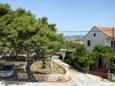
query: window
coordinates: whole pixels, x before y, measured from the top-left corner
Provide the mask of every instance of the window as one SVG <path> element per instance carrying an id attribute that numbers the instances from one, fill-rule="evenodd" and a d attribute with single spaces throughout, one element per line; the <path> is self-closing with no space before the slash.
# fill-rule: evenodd
<path id="1" fill-rule="evenodd" d="M 114 47 L 115 45 L 115 41 L 111 41 L 111 47 Z"/>
<path id="2" fill-rule="evenodd" d="M 89 40 L 87 40 L 87 46 L 90 46 L 91 45 L 91 41 Z"/>
<path id="3" fill-rule="evenodd" d="M 94 33 L 94 38 L 96 35 L 96 33 Z"/>
<path id="4" fill-rule="evenodd" d="M 113 41 L 111 41 L 111 48 L 113 45 Z"/>

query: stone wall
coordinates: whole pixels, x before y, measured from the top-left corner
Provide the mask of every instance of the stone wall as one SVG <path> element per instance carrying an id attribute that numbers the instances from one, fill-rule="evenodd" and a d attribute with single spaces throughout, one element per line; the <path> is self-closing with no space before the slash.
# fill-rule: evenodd
<path id="1" fill-rule="evenodd" d="M 53 82 L 62 81 L 66 81 L 70 80 L 71 76 L 70 78 L 70 74 L 68 70 L 64 67 L 57 63 L 59 65 L 65 69 L 65 73 L 63 74 L 52 74 L 54 73 L 50 74 L 34 74 L 34 78 L 35 77 L 37 81 L 44 81 Z M 17 76 L 18 80 L 24 80 L 24 81 L 28 80 L 28 78 L 27 73 L 18 73 Z"/>

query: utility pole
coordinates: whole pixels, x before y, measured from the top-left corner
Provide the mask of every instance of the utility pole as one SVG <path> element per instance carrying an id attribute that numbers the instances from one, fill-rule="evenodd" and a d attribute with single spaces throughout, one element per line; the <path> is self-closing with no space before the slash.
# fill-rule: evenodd
<path id="1" fill-rule="evenodd" d="M 112 47 L 111 45 L 112 49 L 112 58 L 110 62 L 112 63 L 109 64 L 108 77 L 108 78 L 112 78 L 111 77 L 110 65 L 113 64 L 114 52 L 115 48 L 113 47 L 115 47 L 114 36 L 115 38 L 114 33 L 114 26 L 112 29 Z"/>
<path id="2" fill-rule="evenodd" d="M 113 50 L 112 55 L 112 62 L 113 64 L 114 52 L 115 48 L 114 35 L 114 26 L 112 29 L 112 46 Z"/>

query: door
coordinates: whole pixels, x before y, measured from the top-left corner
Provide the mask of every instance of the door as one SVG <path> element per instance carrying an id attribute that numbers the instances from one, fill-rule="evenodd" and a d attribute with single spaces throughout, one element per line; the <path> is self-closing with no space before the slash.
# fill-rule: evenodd
<path id="1" fill-rule="evenodd" d="M 98 68 L 102 68 L 103 64 L 102 63 L 102 58 L 99 58 L 98 61 Z"/>

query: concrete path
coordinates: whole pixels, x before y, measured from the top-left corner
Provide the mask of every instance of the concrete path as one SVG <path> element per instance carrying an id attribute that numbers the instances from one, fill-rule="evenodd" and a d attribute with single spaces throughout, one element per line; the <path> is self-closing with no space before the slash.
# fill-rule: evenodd
<path id="1" fill-rule="evenodd" d="M 71 75 L 71 77 L 72 79 L 70 83 L 74 86 L 115 86 L 115 82 L 111 82 L 106 79 L 104 79 L 100 77 L 94 75 L 88 74 L 86 74 L 79 72 L 76 70 L 72 68 L 67 64 L 60 60 L 59 60 L 57 56 L 56 57 L 55 55 L 53 60 L 66 67 L 66 69 L 67 67 Z"/>

